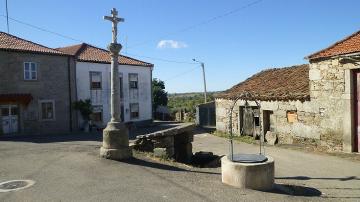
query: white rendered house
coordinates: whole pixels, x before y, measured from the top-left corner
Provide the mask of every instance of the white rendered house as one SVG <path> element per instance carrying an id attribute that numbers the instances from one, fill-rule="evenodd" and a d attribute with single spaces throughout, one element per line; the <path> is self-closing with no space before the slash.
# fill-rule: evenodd
<path id="1" fill-rule="evenodd" d="M 94 109 L 94 113 L 91 117 L 95 123 L 103 127 L 110 121 L 110 96 L 111 92 L 110 81 L 110 53 L 106 50 L 84 43 L 82 44 L 60 48 L 58 50 L 75 56 L 76 65 L 76 80 L 77 100 L 81 100 L 90 99 Z M 152 121 L 152 96 L 151 89 L 153 64 L 148 63 L 125 56 L 119 56 L 119 70 L 120 90 L 121 100 L 119 104 L 121 107 L 121 117 L 124 122 L 135 122 L 138 124 L 145 124 Z M 79 122 L 82 122 L 81 117 Z"/>

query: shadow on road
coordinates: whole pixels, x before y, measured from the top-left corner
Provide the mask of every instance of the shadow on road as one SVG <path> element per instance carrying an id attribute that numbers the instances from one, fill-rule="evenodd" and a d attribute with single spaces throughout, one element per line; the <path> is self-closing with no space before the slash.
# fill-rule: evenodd
<path id="1" fill-rule="evenodd" d="M 300 186 L 294 185 L 276 184 L 275 184 L 273 190 L 269 191 L 271 193 L 283 194 L 287 195 L 296 196 L 317 197 L 322 195 L 321 191 L 320 191 L 317 189 L 310 187 Z"/>
<path id="2" fill-rule="evenodd" d="M 100 133 L 81 133 L 77 134 L 71 133 L 73 134 L 64 134 L 44 135 L 40 135 L 22 136 L 4 137 L 0 137 L 0 142 L 2 141 L 15 142 L 21 142 L 40 143 L 49 143 L 62 142 L 83 141 L 95 141 L 102 142 L 102 134 Z"/>
<path id="3" fill-rule="evenodd" d="M 123 161 L 120 161 L 130 164 L 145 167 L 158 169 L 170 171 L 185 172 L 191 172 L 205 174 L 217 175 L 221 175 L 221 173 L 213 172 L 200 171 L 196 170 L 192 170 L 176 167 L 178 166 L 167 165 L 169 164 L 163 164 L 151 161 L 141 159 L 137 158 L 131 158 L 131 159 Z"/>
<path id="4" fill-rule="evenodd" d="M 288 179 L 299 180 L 310 180 L 314 179 L 325 180 L 334 180 L 345 181 L 356 180 L 360 180 L 360 178 L 356 176 L 342 177 L 316 177 L 300 176 L 293 176 L 291 177 L 277 177 L 274 179 L 285 179 L 290 180 Z"/>

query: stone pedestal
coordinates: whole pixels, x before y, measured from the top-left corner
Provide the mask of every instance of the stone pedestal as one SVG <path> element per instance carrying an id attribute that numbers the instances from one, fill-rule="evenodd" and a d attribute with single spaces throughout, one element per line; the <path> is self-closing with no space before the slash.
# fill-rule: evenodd
<path id="1" fill-rule="evenodd" d="M 233 162 L 229 160 L 227 156 L 223 156 L 221 161 L 222 182 L 229 185 L 240 188 L 245 188 L 257 190 L 267 191 L 272 189 L 274 184 L 274 160 L 271 156 L 267 156 L 268 160 L 262 163 L 245 163 Z"/>
<path id="2" fill-rule="evenodd" d="M 104 158 L 115 160 L 123 160 L 132 157 L 132 152 L 129 146 L 128 130 L 124 124 L 119 122 L 109 122 L 107 126 L 103 131 L 103 144 L 101 148 L 100 149 L 100 156 Z"/>

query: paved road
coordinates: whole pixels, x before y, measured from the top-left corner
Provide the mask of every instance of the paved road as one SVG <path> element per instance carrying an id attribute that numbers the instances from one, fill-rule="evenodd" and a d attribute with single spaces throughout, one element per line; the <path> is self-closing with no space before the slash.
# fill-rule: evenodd
<path id="1" fill-rule="evenodd" d="M 101 136 L 94 135 L 73 135 L 31 138 L 16 138 L 0 139 L 0 182 L 15 179 L 28 179 L 35 180 L 36 184 L 28 189 L 20 190 L 16 192 L 0 193 L 0 201 L 290 201 L 317 201 L 330 200 L 334 201 L 347 200 L 355 201 L 360 200 L 360 163 L 340 159 L 333 157 L 322 156 L 275 148 L 269 148 L 268 152 L 276 159 L 276 169 L 277 183 L 290 183 L 315 188 L 326 194 L 319 197 L 292 196 L 285 193 L 264 192 L 237 189 L 221 184 L 220 168 L 192 168 L 184 165 L 153 161 L 148 158 L 141 156 L 126 162 L 120 162 L 102 159 L 98 155 Z M 224 139 L 204 134 L 200 134 L 195 137 L 194 151 L 200 150 L 213 151 L 218 154 L 224 154 L 227 150 L 227 143 Z M 252 145 L 238 144 L 235 148 L 250 151 L 256 151 L 257 147 Z M 308 178 L 295 176 L 307 176 Z"/>
<path id="2" fill-rule="evenodd" d="M 322 154 L 308 153 L 275 147 L 270 146 L 265 148 L 266 155 L 272 156 L 275 160 L 275 171 L 276 183 L 281 184 L 287 184 L 303 186 L 314 188 L 322 192 L 322 197 L 342 200 L 349 199 L 356 201 L 360 201 L 360 161 L 352 161 Z M 194 151 L 211 151 L 218 155 L 223 155 L 228 154 L 229 143 L 226 139 L 217 137 L 206 133 L 200 133 L 195 137 L 194 146 Z M 258 153 L 260 149 L 258 145 L 253 145 L 242 143 L 236 143 L 234 149 L 235 153 Z"/>

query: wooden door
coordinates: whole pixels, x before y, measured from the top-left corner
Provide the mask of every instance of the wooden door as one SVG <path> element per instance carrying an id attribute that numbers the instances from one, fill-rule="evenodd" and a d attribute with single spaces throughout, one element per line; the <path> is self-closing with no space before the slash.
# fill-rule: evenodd
<path id="1" fill-rule="evenodd" d="M 18 131 L 18 107 L 14 105 L 3 105 L 1 106 L 0 107 L 0 111 L 2 120 L 1 121 L 2 127 L 2 131 L 4 134 L 13 133 L 17 133 Z"/>
<path id="2" fill-rule="evenodd" d="M 355 110 L 355 129 L 354 146 L 354 150 L 355 152 L 359 152 L 360 146 L 360 70 L 358 70 L 354 72 L 354 84 L 355 90 L 354 94 L 355 94 L 354 98 Z"/>

